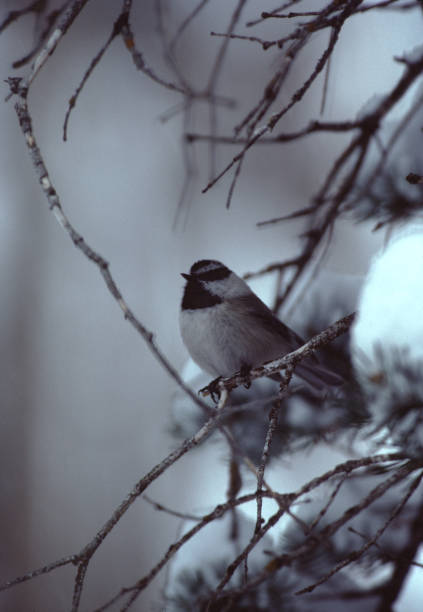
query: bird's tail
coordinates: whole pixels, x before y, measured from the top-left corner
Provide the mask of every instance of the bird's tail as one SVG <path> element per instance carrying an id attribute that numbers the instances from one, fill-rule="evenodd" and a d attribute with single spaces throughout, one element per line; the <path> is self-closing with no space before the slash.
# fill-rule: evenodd
<path id="1" fill-rule="evenodd" d="M 295 369 L 295 373 L 302 378 L 308 383 L 317 389 L 322 390 L 328 387 L 337 386 L 341 386 L 345 382 L 342 377 L 324 366 L 315 363 L 311 364 L 300 363 Z"/>

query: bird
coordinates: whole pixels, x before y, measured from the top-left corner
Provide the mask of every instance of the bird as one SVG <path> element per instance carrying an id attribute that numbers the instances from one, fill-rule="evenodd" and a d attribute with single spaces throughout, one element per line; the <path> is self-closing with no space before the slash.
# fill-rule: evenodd
<path id="1" fill-rule="evenodd" d="M 181 305 L 179 322 L 182 339 L 191 357 L 203 371 L 217 378 L 227 378 L 239 371 L 246 376 L 250 369 L 280 357 L 304 345 L 303 339 L 275 316 L 272 312 L 249 287 L 247 283 L 229 268 L 219 261 L 204 259 L 196 262 L 191 266 L 189 274 L 181 273 L 182 277 L 186 280 Z M 314 388 L 320 391 L 328 387 L 342 385 L 344 381 L 339 375 L 320 365 L 316 357 L 312 357 L 297 364 L 295 373 Z"/>

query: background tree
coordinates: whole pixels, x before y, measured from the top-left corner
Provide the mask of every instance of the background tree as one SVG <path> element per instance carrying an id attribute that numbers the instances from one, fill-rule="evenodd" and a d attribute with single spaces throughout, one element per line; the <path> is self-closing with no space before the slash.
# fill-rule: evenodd
<path id="1" fill-rule="evenodd" d="M 65 2 L 5 2 L 0 29 L 5 52 L 8 103 L 3 110 L 8 147 L 4 147 L 3 300 L 2 332 L 4 407 L 3 546 L 4 606 L 14 609 L 144 609 L 153 602 L 169 610 L 339 609 L 339 605 L 383 611 L 395 606 L 414 570 L 423 533 L 421 505 L 422 459 L 420 357 L 414 350 L 423 317 L 392 299 L 402 280 L 401 296 L 419 283 L 419 250 L 408 234 L 388 250 L 363 292 L 352 352 L 359 383 L 353 373 L 347 335 L 370 254 L 402 221 L 415 237 L 421 198 L 421 46 L 421 2 L 404 0 L 313 2 L 290 1 L 276 8 L 244 0 L 229 3 L 109 2 L 72 0 Z M 185 356 L 176 330 L 181 287 L 179 273 L 203 256 L 217 258 L 247 277 L 283 319 L 312 341 L 299 351 L 272 365 L 287 376 L 280 388 L 262 378 L 270 370 L 256 369 L 248 391 L 236 376 L 222 384 L 218 404 L 195 393 L 209 381 L 188 370 L 178 376 Z M 291 379 L 296 363 L 314 349 L 347 380 L 342 392 L 317 397 Z M 392 335 L 399 317 L 408 321 L 407 335 Z M 379 319 L 391 322 L 380 334 L 368 301 Z M 94 265 L 86 267 L 73 245 Z M 418 290 L 410 296 L 413 305 L 420 303 Z"/>

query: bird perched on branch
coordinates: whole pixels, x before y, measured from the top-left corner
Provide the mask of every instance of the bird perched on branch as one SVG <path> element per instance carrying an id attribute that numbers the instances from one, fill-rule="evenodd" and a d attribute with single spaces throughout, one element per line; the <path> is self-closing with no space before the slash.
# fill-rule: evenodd
<path id="1" fill-rule="evenodd" d="M 181 273 L 186 280 L 180 314 L 180 326 L 182 338 L 193 360 L 199 365 L 201 369 L 215 377 L 230 377 L 238 371 L 247 375 L 250 369 L 280 357 L 299 348 L 305 342 L 296 333 L 278 319 L 241 278 L 219 261 L 211 260 L 202 260 L 193 264 L 189 274 Z M 319 364 L 314 356 L 306 359 L 296 366 L 295 373 L 315 388 L 321 390 L 331 386 L 339 386 L 344 382 L 341 377 Z"/>

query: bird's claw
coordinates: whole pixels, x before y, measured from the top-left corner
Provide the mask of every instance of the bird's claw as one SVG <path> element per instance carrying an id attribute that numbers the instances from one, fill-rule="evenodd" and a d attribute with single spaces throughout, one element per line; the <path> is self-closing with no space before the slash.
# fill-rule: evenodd
<path id="1" fill-rule="evenodd" d="M 206 386 L 204 388 L 200 389 L 198 393 L 206 397 L 209 395 L 211 396 L 213 402 L 217 404 L 219 400 L 220 396 L 220 392 L 219 383 L 222 379 L 221 375 L 215 379 L 210 383 Z"/>
<path id="2" fill-rule="evenodd" d="M 210 395 L 214 403 L 218 403 L 221 393 L 220 383 L 224 377 L 219 376 L 197 392 L 204 397 L 206 397 Z M 250 389 L 251 383 L 250 376 L 251 366 L 247 364 L 243 364 L 240 369 L 239 374 L 243 381 L 242 383 L 246 389 Z"/>
<path id="3" fill-rule="evenodd" d="M 243 385 L 246 389 L 250 389 L 251 383 L 250 376 L 251 366 L 244 364 L 243 366 L 242 364 L 240 371 L 240 375 L 244 380 Z"/>

